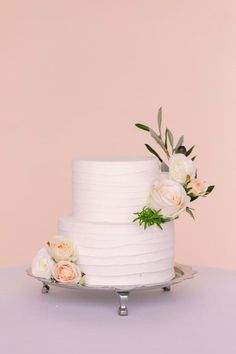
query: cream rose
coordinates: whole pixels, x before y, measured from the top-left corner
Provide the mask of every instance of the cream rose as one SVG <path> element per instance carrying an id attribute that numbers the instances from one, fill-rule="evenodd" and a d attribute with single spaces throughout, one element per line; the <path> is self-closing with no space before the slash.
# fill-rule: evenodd
<path id="1" fill-rule="evenodd" d="M 56 236 L 52 242 L 47 242 L 49 252 L 51 256 L 56 262 L 65 260 L 70 261 L 76 261 L 77 257 L 75 248 L 72 241 L 68 238 L 60 236 Z"/>
<path id="2" fill-rule="evenodd" d="M 207 190 L 207 186 L 208 187 L 205 181 L 198 179 L 194 179 L 188 184 L 188 188 L 191 188 L 190 193 L 191 193 L 195 196 L 200 196 L 205 194 Z"/>
<path id="3" fill-rule="evenodd" d="M 194 165 L 192 160 L 184 155 L 185 154 L 178 153 L 173 155 L 172 155 L 169 161 L 169 173 L 171 178 L 178 182 L 182 184 L 186 182 L 187 176 L 192 176 L 194 172 Z"/>
<path id="4" fill-rule="evenodd" d="M 45 278 L 46 279 L 50 279 L 52 275 L 52 270 L 55 263 L 54 262 L 50 256 L 45 248 L 41 248 L 33 260 L 32 265 L 32 274 L 37 277 Z"/>
<path id="5" fill-rule="evenodd" d="M 56 280 L 59 282 L 69 283 L 70 282 L 79 282 L 81 278 L 81 273 L 79 267 L 75 264 L 71 262 L 67 261 L 61 261 L 54 265 L 53 273 L 52 273 L 55 280 Z"/>
<path id="6" fill-rule="evenodd" d="M 161 214 L 166 217 L 175 217 L 179 215 L 185 209 L 187 205 L 190 201 L 190 199 L 187 195 L 182 185 L 168 177 L 168 173 L 161 173 L 157 181 L 153 185 L 150 197 L 150 207 L 157 210 L 161 209 Z"/>

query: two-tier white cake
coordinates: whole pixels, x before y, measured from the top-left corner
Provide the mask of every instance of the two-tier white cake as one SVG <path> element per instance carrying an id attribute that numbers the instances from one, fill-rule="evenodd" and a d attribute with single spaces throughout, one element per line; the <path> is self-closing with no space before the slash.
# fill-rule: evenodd
<path id="1" fill-rule="evenodd" d="M 73 165 L 73 211 L 72 216 L 60 218 L 58 225 L 58 234 L 72 238 L 77 248 L 79 256 L 79 263 L 81 271 L 85 273 L 86 285 L 101 285 L 108 286 L 153 284 L 168 281 L 174 277 L 174 222 L 163 223 L 163 231 L 155 225 L 144 230 L 138 223 L 133 223 L 134 213 L 140 210 L 147 204 L 151 187 L 160 172 L 160 168 L 156 158 L 141 158 L 140 159 L 118 160 L 74 160 Z"/>

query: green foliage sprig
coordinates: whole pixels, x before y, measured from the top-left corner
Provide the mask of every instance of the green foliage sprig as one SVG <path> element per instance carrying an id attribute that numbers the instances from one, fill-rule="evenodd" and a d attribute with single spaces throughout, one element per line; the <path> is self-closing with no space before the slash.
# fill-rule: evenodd
<path id="1" fill-rule="evenodd" d="M 146 206 L 139 212 L 137 212 L 133 214 L 138 216 L 132 221 L 134 222 L 138 221 L 140 226 L 143 225 L 145 229 L 150 226 L 155 225 L 162 229 L 162 224 L 168 222 L 177 218 L 178 217 L 173 218 L 169 217 L 164 217 L 164 216 L 160 214 L 161 210 L 156 210 Z"/>
<path id="2" fill-rule="evenodd" d="M 175 146 L 174 142 L 174 138 L 173 134 L 169 128 L 165 128 L 163 135 L 162 126 L 162 107 L 160 107 L 158 111 L 157 118 L 158 132 L 157 132 L 148 126 L 141 123 L 136 123 L 135 126 L 140 129 L 149 132 L 151 136 L 155 141 L 161 148 L 163 153 L 165 154 L 165 158 L 169 159 L 173 153 L 182 153 L 188 156 L 191 154 L 195 146 L 194 144 L 189 150 L 183 145 L 184 141 L 184 136 L 182 135 L 177 142 Z M 161 163 L 161 170 L 164 172 L 168 172 L 168 164 L 164 160 L 164 159 L 160 154 L 155 151 L 155 149 L 148 144 L 145 144 L 146 148 L 155 156 L 156 156 Z M 197 157 L 195 156 L 191 159 L 193 160 Z"/>

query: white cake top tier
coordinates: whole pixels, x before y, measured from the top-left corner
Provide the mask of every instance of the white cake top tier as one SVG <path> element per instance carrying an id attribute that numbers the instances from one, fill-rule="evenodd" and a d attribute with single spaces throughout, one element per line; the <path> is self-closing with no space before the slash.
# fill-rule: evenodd
<path id="1" fill-rule="evenodd" d="M 73 160 L 73 216 L 81 221 L 87 222 L 127 223 L 131 222 L 134 218 L 133 213 L 139 211 L 147 204 L 151 186 L 160 172 L 160 166 L 156 158 L 149 157 L 111 160 Z"/>

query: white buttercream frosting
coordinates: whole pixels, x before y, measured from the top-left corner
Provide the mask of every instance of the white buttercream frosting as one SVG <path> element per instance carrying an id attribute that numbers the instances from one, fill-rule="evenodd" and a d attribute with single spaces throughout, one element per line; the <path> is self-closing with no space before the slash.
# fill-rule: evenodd
<path id="1" fill-rule="evenodd" d="M 156 226 L 149 227 L 145 230 L 136 223 L 131 222 L 134 218 L 133 213 L 142 209 L 147 203 L 151 187 L 160 172 L 159 165 L 154 157 L 128 160 L 74 160 L 73 165 L 73 215 L 59 219 L 58 226 L 58 234 L 71 238 L 75 244 L 78 252 L 81 271 L 86 274 L 86 284 L 91 285 L 105 285 L 109 286 L 136 285 L 159 283 L 168 281 L 174 277 L 174 223 L 170 222 L 163 225 L 163 231 Z"/>
<path id="2" fill-rule="evenodd" d="M 73 163 L 73 215 L 82 221 L 91 222 L 108 222 L 121 223 L 132 222 L 133 218 L 133 213 L 141 209 L 147 204 L 149 194 L 151 187 L 159 172 L 159 166 L 157 159 L 151 158 L 142 159 L 128 160 L 121 161 L 117 160 L 106 161 L 76 160 Z"/>

